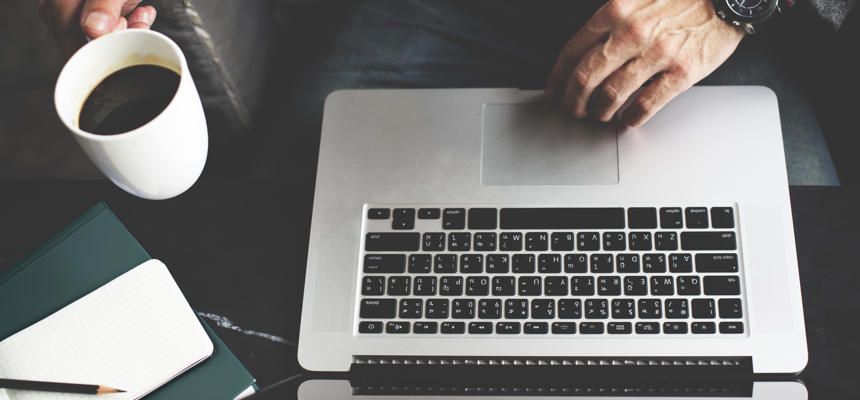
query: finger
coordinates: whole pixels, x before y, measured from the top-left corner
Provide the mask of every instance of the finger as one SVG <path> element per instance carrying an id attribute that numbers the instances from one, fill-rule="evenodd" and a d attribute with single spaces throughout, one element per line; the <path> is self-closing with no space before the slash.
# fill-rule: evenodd
<path id="1" fill-rule="evenodd" d="M 126 18 L 128 21 L 128 29 L 149 29 L 154 22 L 156 17 L 156 9 L 151 6 L 147 6 L 143 7 L 140 7 L 131 12 Z"/>
<path id="2" fill-rule="evenodd" d="M 690 87 L 692 83 L 686 79 L 682 78 L 679 74 L 671 72 L 667 72 L 662 74 L 638 94 L 631 104 L 623 113 L 621 120 L 624 125 L 633 127 L 642 125 L 654 115 L 672 99 Z"/>
<path id="3" fill-rule="evenodd" d="M 80 23 L 83 33 L 91 38 L 96 38 L 112 31 L 120 19 L 122 8 L 127 0 L 86 0 L 82 10 Z"/>
<path id="4" fill-rule="evenodd" d="M 641 87 L 652 77 L 660 71 L 661 67 L 650 59 L 637 58 L 628 62 L 616 71 L 595 91 L 589 112 L 591 116 L 601 121 L 608 122 L 633 93 Z"/>
<path id="5" fill-rule="evenodd" d="M 128 17 L 131 12 L 136 9 L 136 7 L 143 1 L 141 0 L 125 0 L 125 1 L 122 5 L 120 13 L 123 17 L 124 16 Z"/>
<path id="6" fill-rule="evenodd" d="M 127 19 L 124 17 L 120 17 L 118 21 L 114 26 L 112 30 L 112 32 L 123 30 L 127 29 L 128 25 Z"/>
<path id="7" fill-rule="evenodd" d="M 571 69 L 578 63 L 584 54 L 597 45 L 604 41 L 610 29 L 609 27 L 602 27 L 600 23 L 596 22 L 592 19 L 587 22 L 562 49 L 553 68 L 548 76 L 547 82 L 545 88 L 545 94 L 551 99 L 556 100 L 560 98 L 564 92 Z"/>
<path id="8" fill-rule="evenodd" d="M 635 54 L 633 47 L 620 40 L 614 40 L 610 37 L 605 44 L 596 47 L 587 53 L 571 72 L 562 99 L 562 103 L 576 118 L 585 118 L 587 114 L 587 105 L 595 89 L 609 76 L 632 58 Z"/>

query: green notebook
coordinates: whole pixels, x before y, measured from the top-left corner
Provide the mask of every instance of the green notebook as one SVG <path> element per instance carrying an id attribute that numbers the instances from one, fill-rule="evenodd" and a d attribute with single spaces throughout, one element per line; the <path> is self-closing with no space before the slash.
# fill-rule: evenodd
<path id="1" fill-rule="evenodd" d="M 99 203 L 8 270 L 0 279 L 0 341 L 51 314 L 151 258 L 104 203 Z M 200 319 L 216 349 L 211 357 L 147 396 L 146 399 L 204 398 L 209 399 L 233 399 L 254 384 L 254 379 L 208 325 Z"/>

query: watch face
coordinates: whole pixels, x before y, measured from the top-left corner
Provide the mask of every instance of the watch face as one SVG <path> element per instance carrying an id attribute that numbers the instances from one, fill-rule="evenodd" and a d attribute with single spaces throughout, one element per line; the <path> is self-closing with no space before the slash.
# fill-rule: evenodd
<path id="1" fill-rule="evenodd" d="M 730 10 L 741 20 L 752 22 L 757 22 L 766 19 L 773 11 L 777 6 L 778 0 L 725 0 Z"/>

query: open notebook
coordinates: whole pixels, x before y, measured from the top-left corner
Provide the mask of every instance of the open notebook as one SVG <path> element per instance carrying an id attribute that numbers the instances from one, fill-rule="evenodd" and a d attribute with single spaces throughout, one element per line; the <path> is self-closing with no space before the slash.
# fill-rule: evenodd
<path id="1" fill-rule="evenodd" d="M 107 385 L 126 390 L 127 393 L 100 395 L 99 400 L 137 399 L 154 390 L 211 355 L 215 348 L 164 264 L 157 260 L 148 260 L 101 287 L 36 323 L 0 342 L 0 376 L 7 378 Z M 6 390 L 6 396 L 13 400 L 72 399 L 92 399 L 93 395 L 51 393 L 34 391 Z M 0 400 L 5 395 L 0 391 Z"/>

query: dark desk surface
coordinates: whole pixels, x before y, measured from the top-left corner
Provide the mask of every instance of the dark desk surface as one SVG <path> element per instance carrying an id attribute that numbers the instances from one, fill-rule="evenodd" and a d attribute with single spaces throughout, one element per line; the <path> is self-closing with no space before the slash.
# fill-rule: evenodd
<path id="1" fill-rule="evenodd" d="M 132 197 L 104 180 L 0 180 L 0 273 L 97 202 L 104 199 L 148 252 L 166 263 L 191 304 L 208 318 L 215 330 L 264 387 L 301 371 L 296 361 L 295 341 L 297 337 L 313 194 L 296 190 L 297 182 L 242 180 L 203 180 L 181 197 L 165 201 L 148 201 Z M 856 397 L 857 362 L 860 358 L 860 297 L 857 286 L 860 281 L 860 234 L 856 195 L 837 188 L 796 188 L 791 190 L 810 357 L 808 367 L 799 377 L 806 383 L 811 398 Z"/>

